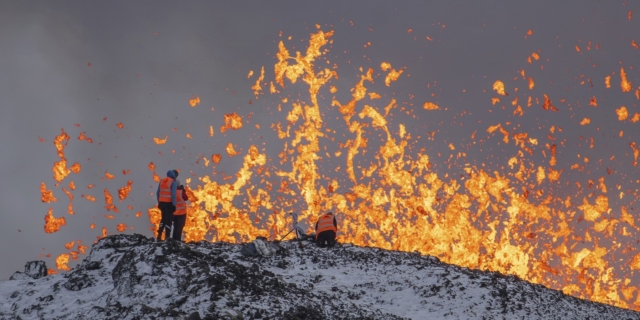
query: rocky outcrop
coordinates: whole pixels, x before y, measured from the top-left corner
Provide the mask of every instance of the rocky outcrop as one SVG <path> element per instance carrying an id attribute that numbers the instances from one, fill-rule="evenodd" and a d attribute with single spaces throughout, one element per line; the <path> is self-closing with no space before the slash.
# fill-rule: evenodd
<path id="1" fill-rule="evenodd" d="M 44 261 L 30 261 L 25 265 L 25 269 L 24 273 L 18 271 L 13 274 L 10 278 L 10 280 L 15 280 L 38 279 L 47 276 L 47 271 L 48 269 Z"/>
<path id="2" fill-rule="evenodd" d="M 332 249 L 322 249 L 293 242 L 283 242 L 277 254 L 267 257 L 248 258 L 238 254 L 241 245 L 203 242 L 185 244 L 171 240 L 158 242 L 140 235 L 117 235 L 104 238 L 94 245 L 85 260 L 67 273 L 45 276 L 30 271 L 40 268 L 29 264 L 23 278 L 0 282 L 0 319 L 309 319 L 432 319 L 500 319 L 507 318 L 548 319 L 552 318 L 573 319 L 597 318 L 602 319 L 640 319 L 639 313 L 566 296 L 561 293 L 508 276 L 444 264 L 436 258 L 407 253 L 340 245 Z"/>

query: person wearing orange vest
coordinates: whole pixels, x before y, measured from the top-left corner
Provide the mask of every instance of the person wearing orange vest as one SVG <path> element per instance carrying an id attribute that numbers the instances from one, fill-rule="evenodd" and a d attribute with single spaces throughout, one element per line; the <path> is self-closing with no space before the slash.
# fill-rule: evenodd
<path id="1" fill-rule="evenodd" d="M 177 189 L 178 189 L 178 193 L 176 196 L 176 208 L 173 214 L 173 232 L 172 237 L 174 240 L 181 241 L 182 233 L 186 220 L 187 206 L 186 202 L 188 198 L 187 194 L 183 185 L 179 185 Z"/>
<path id="2" fill-rule="evenodd" d="M 332 247 L 336 244 L 337 222 L 335 217 L 331 211 L 325 214 L 320 216 L 317 222 L 315 227 L 316 231 L 316 242 L 319 247 L 326 247 L 324 246 Z"/>
<path id="3" fill-rule="evenodd" d="M 178 170 L 169 170 L 166 177 L 161 180 L 158 186 L 157 193 L 158 208 L 160 209 L 162 215 L 157 236 L 157 241 L 162 240 L 162 235 L 164 231 L 166 239 L 170 236 L 173 219 L 173 214 L 176 208 L 176 193 L 179 182 L 175 181 L 178 175 Z"/>

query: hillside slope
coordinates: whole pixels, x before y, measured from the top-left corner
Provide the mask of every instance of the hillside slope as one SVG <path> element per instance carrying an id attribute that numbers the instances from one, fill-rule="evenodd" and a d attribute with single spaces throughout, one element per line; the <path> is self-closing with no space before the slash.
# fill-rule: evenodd
<path id="1" fill-rule="evenodd" d="M 102 239 L 92 247 L 90 254 L 71 271 L 61 274 L 42 276 L 42 263 L 27 263 L 26 273 L 18 272 L 10 280 L 0 281 L 0 319 L 405 319 L 640 319 L 640 313 L 575 298 L 516 278 L 493 273 L 467 269 L 443 263 L 434 258 L 415 254 L 343 245 L 330 249 L 320 249 L 307 242 L 283 242 L 281 252 L 271 257 L 248 258 L 239 254 L 240 244 L 202 242 L 186 244 L 172 240 L 158 243 L 141 235 L 113 235 Z"/>

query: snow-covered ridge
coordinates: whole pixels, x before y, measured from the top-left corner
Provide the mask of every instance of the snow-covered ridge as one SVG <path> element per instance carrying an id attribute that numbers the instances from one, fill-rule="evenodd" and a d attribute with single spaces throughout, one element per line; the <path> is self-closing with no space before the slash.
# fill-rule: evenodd
<path id="1" fill-rule="evenodd" d="M 240 244 L 202 242 L 186 244 L 174 241 L 158 242 L 140 235 L 114 235 L 102 239 L 92 247 L 90 254 L 72 270 L 63 274 L 43 276 L 41 263 L 28 263 L 25 273 L 16 273 L 11 280 L 0 281 L 0 319 L 296 319 L 607 319 L 640 319 L 640 313 L 575 298 L 516 278 L 495 273 L 467 269 L 443 263 L 434 258 L 415 254 L 343 245 L 330 249 L 320 249 L 308 242 L 283 242 L 281 251 L 270 257 L 248 258 L 239 254 Z"/>

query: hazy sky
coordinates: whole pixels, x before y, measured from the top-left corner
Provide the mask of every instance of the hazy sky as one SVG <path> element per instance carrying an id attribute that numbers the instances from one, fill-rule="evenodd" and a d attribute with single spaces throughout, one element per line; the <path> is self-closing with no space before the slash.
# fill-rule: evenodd
<path id="1" fill-rule="evenodd" d="M 338 65 L 337 99 L 346 102 L 362 68 L 374 68 L 379 75 L 381 61 L 405 70 L 399 80 L 387 89 L 381 78 L 369 86 L 383 96 L 380 109 L 393 97 L 416 117 L 397 111 L 390 126 L 395 129 L 402 122 L 413 136 L 422 136 L 418 147 L 426 147 L 434 165 L 447 168 L 450 142 L 468 155 L 457 164 L 472 163 L 500 171 L 519 148 L 501 143 L 501 134 L 487 135 L 487 127 L 508 121 L 542 143 L 530 159 L 545 164 L 542 152 L 550 126 L 562 127 L 565 146 L 558 149 L 558 166 L 567 182 L 547 190 L 558 195 L 592 192 L 577 190 L 574 183 L 607 176 L 611 208 L 632 207 L 638 195 L 617 199 L 618 189 L 630 194 L 637 191 L 638 169 L 632 165 L 633 153 L 629 143 L 639 140 L 640 123 L 620 122 L 614 110 L 625 105 L 631 118 L 639 110 L 634 92 L 640 83 L 636 64 L 640 53 L 631 40 L 640 43 L 639 17 L 629 18 L 629 11 L 640 14 L 639 3 L 623 1 L 440 1 L 428 3 L 421 1 L 244 1 L 222 2 L 171 1 L 99 2 L 61 1 L 5 1 L 0 3 L 0 98 L 2 109 L 2 191 L 0 195 L 0 279 L 5 279 L 41 254 L 53 254 L 46 264 L 55 267 L 54 257 L 66 251 L 63 244 L 79 240 L 89 247 L 105 226 L 112 235 L 121 221 L 136 229 L 127 231 L 151 235 L 146 209 L 155 205 L 155 184 L 147 165 L 154 162 L 161 177 L 169 169 L 180 168 L 182 181 L 190 173 L 200 177 L 212 173 L 199 159 L 218 152 L 224 157 L 217 169 L 231 175 L 242 165 L 239 157 L 229 159 L 223 147 L 231 141 L 244 153 L 253 143 L 277 165 L 283 143 L 269 126 L 285 120 L 290 103 L 277 112 L 282 96 L 268 94 L 268 88 L 256 99 L 251 88 L 264 65 L 266 82 L 272 80 L 278 42 L 283 40 L 291 52 L 306 50 L 310 33 L 319 25 L 323 31 L 335 30 L 327 60 Z M 64 153 L 70 165 L 76 162 L 83 166 L 80 174 L 68 176 L 57 189 L 50 170 L 58 158 L 52 141 L 62 128 L 71 136 Z M 67 223 L 58 233 L 47 234 L 43 231 L 44 217 L 51 206 L 55 217 L 66 217 Z M 244 117 L 245 129 L 220 133 L 224 114 L 235 112 Z M 328 128 L 345 129 L 329 99 L 321 102 Z M 105 219 L 103 188 L 111 191 L 120 210 L 115 219 Z M 541 99 L 546 93 L 559 113 L 541 109 L 542 102 L 525 108 L 527 96 Z M 68 198 L 59 188 L 74 180 L 74 216 L 66 214 Z M 503 80 L 509 95 L 492 106 L 494 81 Z M 293 99 L 308 100 L 304 85 L 289 85 L 285 94 Z M 59 201 L 43 205 L 39 188 L 43 180 Z M 132 179 L 134 187 L 127 200 L 118 203 L 116 190 Z M 324 174 L 335 176 L 334 168 L 345 160 L 333 158 L 319 164 Z M 629 93 L 621 93 L 619 71 L 623 66 L 634 89 Z M 519 118 L 511 115 L 517 86 L 525 115 Z M 426 100 L 439 104 L 441 111 L 426 111 L 421 107 Z M 583 172 L 569 169 L 574 163 L 585 164 L 582 157 L 592 158 Z M 535 79 L 535 89 L 530 92 L 519 71 Z M 152 138 L 169 136 L 166 145 L 156 145 Z M 199 96 L 202 104 L 190 108 L 189 98 Z M 81 193 L 97 197 L 96 204 L 82 198 Z M 368 165 L 372 152 L 356 160 Z M 78 141 L 80 131 L 95 142 Z M 604 88 L 605 76 L 611 75 L 611 89 Z M 533 52 L 539 55 L 540 61 L 526 62 Z M 596 96 L 598 108 L 589 107 L 590 98 Z M 476 131 L 481 141 L 476 145 L 470 137 Z M 116 175 L 113 180 L 104 179 L 105 171 Z M 209 138 L 209 125 L 216 129 L 215 137 Z M 433 140 L 426 139 L 428 132 L 437 131 Z M 584 118 L 592 120 L 590 125 L 579 125 Z M 134 217 L 136 211 L 144 212 L 141 218 Z M 596 148 L 588 147 L 593 136 Z M 636 249 L 622 259 L 638 254 Z M 608 167 L 616 174 L 605 174 Z M 581 204 L 582 194 L 574 202 Z"/>

